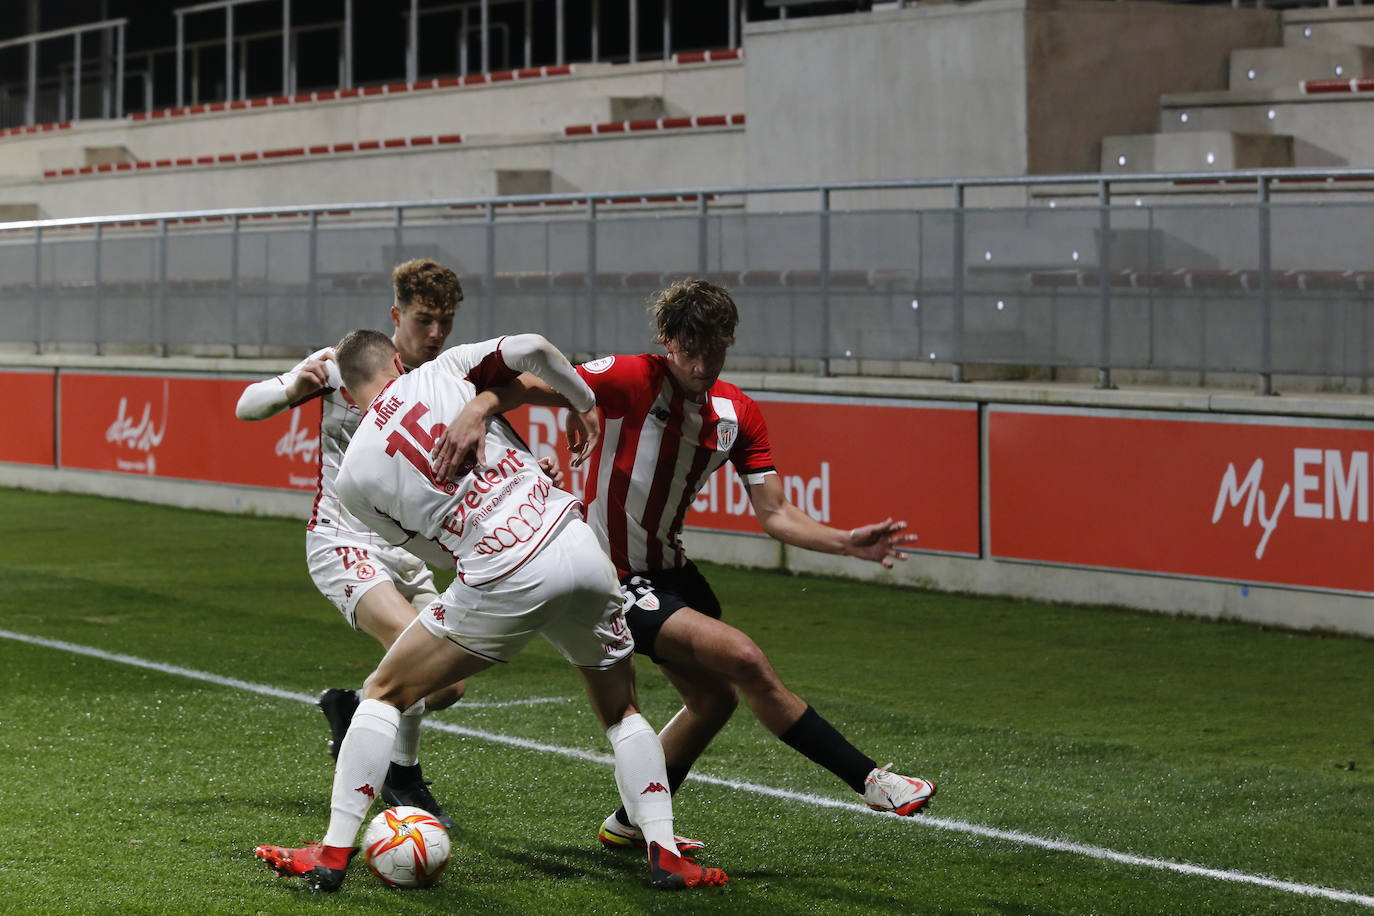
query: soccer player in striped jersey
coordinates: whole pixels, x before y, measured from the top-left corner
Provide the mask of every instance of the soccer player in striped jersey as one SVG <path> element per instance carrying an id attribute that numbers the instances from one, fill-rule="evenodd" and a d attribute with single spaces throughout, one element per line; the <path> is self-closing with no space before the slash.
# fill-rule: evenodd
<path id="1" fill-rule="evenodd" d="M 326 347 L 308 356 L 287 373 L 246 386 L 236 408 L 238 418 L 250 421 L 262 420 L 320 398 L 322 406 L 318 446 L 319 474 L 315 501 L 306 534 L 307 569 L 320 593 L 334 604 L 349 625 L 375 638 L 385 650 L 437 595 L 433 574 L 421 559 L 389 544 L 340 505 L 335 483 L 345 451 L 358 426 L 362 412 L 345 398 L 333 347 Z M 415 259 L 393 269 L 394 302 L 389 312 L 395 330 L 391 338 L 407 368 L 417 367 L 437 358 L 451 331 L 457 307 L 464 298 L 460 280 L 452 270 L 430 259 Z M 380 791 L 390 804 L 422 807 L 451 829 L 456 824 L 428 790 L 418 759 L 421 717 L 425 711 L 447 708 L 463 696 L 464 685 L 459 681 L 434 692 L 403 718 L 390 770 Z M 355 690 L 332 688 L 321 693 L 319 705 L 332 727 L 331 753 L 336 756 L 360 698 Z"/>
<path id="2" fill-rule="evenodd" d="M 405 710 L 436 690 L 512 659 L 538 634 L 581 671 L 589 699 L 613 749 L 616 785 L 644 827 L 651 886 L 666 891 L 726 884 L 728 875 L 679 854 L 672 831 L 673 811 L 660 741 L 637 708 L 631 644 L 615 570 L 582 518 L 578 499 L 553 485 L 513 429 L 500 418 L 484 423 L 484 440 L 471 465 L 454 480 L 436 477 L 430 452 L 441 449 L 446 427 L 483 389 L 512 381 L 523 371 L 541 379 L 573 406 L 570 444 L 579 456 L 593 446 L 600 428 L 594 398 L 563 354 L 536 333 L 456 346 L 408 374 L 394 345 L 380 332 L 364 329 L 349 333 L 338 345 L 337 358 L 348 396 L 365 410 L 336 478 L 337 493 L 346 509 L 393 545 L 411 550 L 436 566 L 455 567 L 456 579 L 397 638 L 365 685 L 365 696 L 343 741 L 333 781 L 329 824 L 322 842 L 299 848 L 259 846 L 254 854 L 283 876 L 303 878 L 315 890 L 336 891 L 343 883 L 359 829 L 374 801 Z"/>
<path id="3" fill-rule="evenodd" d="M 738 321 L 738 311 L 727 290 L 695 278 L 665 288 L 651 308 L 657 339 L 666 353 L 605 357 L 577 368 L 596 395 L 604 432 L 587 465 L 585 500 L 589 521 L 614 563 L 627 597 L 626 615 L 638 652 L 655 661 L 683 698 L 683 707 L 661 732 L 671 790 L 676 791 L 696 760 L 732 715 L 740 692 L 758 720 L 785 743 L 839 777 L 875 809 L 908 816 L 924 809 L 937 789 L 929 780 L 901 776 L 880 767 L 781 681 L 765 654 L 747 634 L 723 622 L 720 604 L 707 581 L 685 554 L 679 538 L 685 513 L 712 473 L 729 460 L 747 484 L 752 506 L 764 531 L 788 545 L 871 560 L 888 567 L 905 556 L 896 548 L 915 541 L 903 522 L 890 519 L 844 531 L 816 522 L 789 501 L 774 465 L 764 420 L 758 405 L 737 387 L 718 379 Z M 608 846 L 642 846 L 643 839 L 623 807 L 604 821 L 599 837 Z M 517 402 L 550 403 L 547 391 L 531 395 L 540 385 L 521 378 L 525 391 L 487 392 L 490 410 L 505 410 Z"/>

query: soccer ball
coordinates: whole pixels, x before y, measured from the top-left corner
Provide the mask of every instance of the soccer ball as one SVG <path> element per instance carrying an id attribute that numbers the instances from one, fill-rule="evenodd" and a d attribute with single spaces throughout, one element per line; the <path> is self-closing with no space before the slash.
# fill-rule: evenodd
<path id="1" fill-rule="evenodd" d="M 395 887 L 418 888 L 430 886 L 438 880 L 449 861 L 451 853 L 450 839 L 444 827 L 429 812 L 417 807 L 399 806 L 384 810 L 370 822 L 363 837 L 363 853 L 368 869 L 385 884 Z"/>

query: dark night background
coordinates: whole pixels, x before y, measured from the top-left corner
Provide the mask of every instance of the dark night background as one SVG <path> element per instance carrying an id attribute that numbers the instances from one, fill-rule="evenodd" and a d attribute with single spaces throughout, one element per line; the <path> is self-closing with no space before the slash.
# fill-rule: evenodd
<path id="1" fill-rule="evenodd" d="M 142 89 L 133 74 L 146 68 L 143 52 L 175 46 L 175 8 L 198 5 L 199 0 L 73 0 L 37 3 L 38 23 L 30 24 L 32 5 L 24 0 L 6 0 L 0 28 L 0 40 L 113 18 L 127 18 L 126 55 L 131 78 L 126 84 L 127 110 L 142 109 Z M 405 80 L 406 0 L 354 0 L 354 84 L 361 85 Z M 264 0 L 234 8 L 234 34 L 270 33 L 249 43 L 248 97 L 281 93 L 281 2 Z M 459 71 L 458 34 L 461 14 L 449 0 L 421 2 L 420 77 L 449 76 Z M 728 0 L 675 0 L 672 19 L 672 50 L 676 52 L 729 46 Z M 225 16 L 221 9 L 186 16 L 185 42 L 220 42 L 201 51 L 201 102 L 223 99 Z M 300 35 L 297 53 L 297 91 L 334 88 L 338 85 L 339 29 L 330 29 Z M 490 44 L 492 70 L 523 67 L 524 3 L 491 3 L 491 24 L 509 28 L 509 58 L 499 31 L 493 28 Z M 600 60 L 628 60 L 628 0 L 601 0 Z M 590 59 L 591 0 L 565 0 L 565 57 L 568 63 Z M 553 64 L 556 59 L 554 2 L 535 0 L 533 7 L 533 65 Z M 642 61 L 662 57 L 663 0 L 639 0 L 639 56 Z M 292 25 L 307 26 L 342 20 L 344 7 L 340 0 L 292 0 Z M 25 47 L 0 48 L 0 80 L 12 95 L 23 96 L 28 63 Z M 59 67 L 72 61 L 72 39 L 63 37 L 40 45 L 39 80 L 54 89 Z M 169 53 L 159 55 L 154 66 L 154 108 L 175 103 L 175 58 Z M 824 2 L 791 8 L 789 16 L 842 12 L 869 4 L 856 2 Z M 777 19 L 780 10 L 766 0 L 740 0 L 751 21 Z M 100 37 L 91 33 L 82 37 L 88 84 L 92 82 Z M 480 40 L 473 34 L 469 40 L 469 72 L 480 70 Z M 480 21 L 475 3 L 469 13 L 471 25 Z"/>

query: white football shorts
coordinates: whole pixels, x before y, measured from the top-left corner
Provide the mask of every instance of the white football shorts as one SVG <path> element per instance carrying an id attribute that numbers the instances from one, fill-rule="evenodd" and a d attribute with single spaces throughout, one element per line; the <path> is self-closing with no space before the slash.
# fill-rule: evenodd
<path id="1" fill-rule="evenodd" d="M 633 653 L 633 641 L 621 611 L 624 601 L 614 569 L 589 527 L 580 519 L 569 516 L 531 559 L 511 573 L 492 583 L 475 588 L 463 584 L 458 578 L 418 619 L 434 635 L 448 639 L 477 656 L 500 662 L 510 661 L 536 635 L 542 635 L 574 666 L 591 669 L 607 668 Z"/>
<path id="2" fill-rule="evenodd" d="M 307 561 L 310 574 L 318 590 L 338 608 L 350 626 L 357 630 L 356 607 L 361 597 L 377 585 L 388 582 L 416 609 L 417 614 L 434 602 L 438 594 L 432 571 L 424 562 L 408 552 L 387 543 L 377 536 L 361 536 L 338 529 L 322 530 L 318 528 L 306 532 Z"/>

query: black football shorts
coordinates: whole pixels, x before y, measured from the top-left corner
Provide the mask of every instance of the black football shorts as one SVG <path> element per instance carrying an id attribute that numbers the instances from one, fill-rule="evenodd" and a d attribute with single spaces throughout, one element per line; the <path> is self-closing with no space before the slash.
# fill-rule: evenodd
<path id="1" fill-rule="evenodd" d="M 707 581 L 690 559 L 683 568 L 633 573 L 620 580 L 625 599 L 624 614 L 635 643 L 635 652 L 646 656 L 656 663 L 661 661 L 652 650 L 661 625 L 676 611 L 686 607 L 720 620 L 722 612 L 719 602 Z"/>

